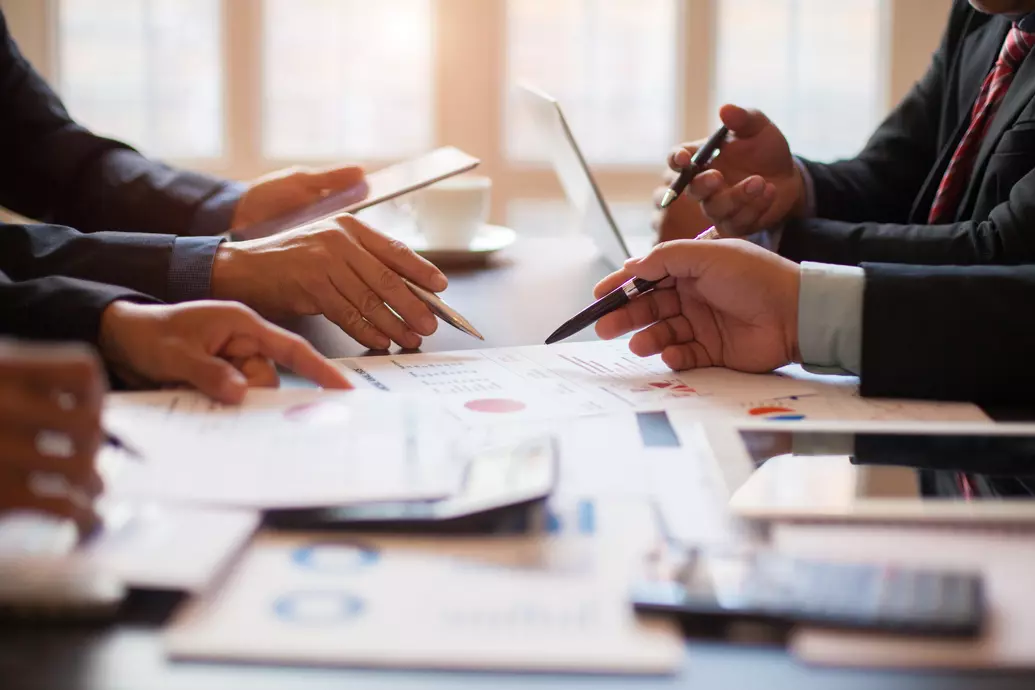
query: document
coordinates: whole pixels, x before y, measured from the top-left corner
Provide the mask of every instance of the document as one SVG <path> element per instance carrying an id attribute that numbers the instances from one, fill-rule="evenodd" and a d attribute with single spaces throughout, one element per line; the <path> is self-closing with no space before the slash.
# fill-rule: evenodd
<path id="1" fill-rule="evenodd" d="M 879 634 L 865 634 L 804 628 L 794 634 L 791 643 L 793 653 L 806 662 L 827 665 L 862 667 L 967 669 L 974 668 L 1032 668 L 1035 664 L 1035 603 L 1031 590 L 1031 573 L 1035 566 L 1035 542 L 1029 533 L 959 528 L 847 527 L 781 525 L 774 528 L 773 539 L 777 548 L 800 556 L 849 560 L 875 560 L 913 566 L 939 567 L 982 572 L 987 610 L 986 626 L 981 636 L 975 640 L 931 639 Z"/>
<path id="2" fill-rule="evenodd" d="M 112 473 L 109 493 L 120 498 L 255 509 L 323 506 L 366 501 L 440 498 L 451 494 L 458 487 L 463 464 L 451 450 L 454 423 L 429 404 L 408 397 L 297 389 L 289 390 L 252 390 L 240 406 L 221 406 L 190 390 L 109 396 L 104 416 L 106 426 L 139 452 L 143 459 L 124 459 Z"/>
<path id="3" fill-rule="evenodd" d="M 102 498 L 98 509 L 104 522 L 84 543 L 77 543 L 76 529 L 70 521 L 40 514 L 14 513 L 0 517 L 0 562 L 15 564 L 41 559 L 71 569 L 82 567 L 86 572 L 99 571 L 113 576 L 125 585 L 133 588 L 196 592 L 205 590 L 243 548 L 258 525 L 259 517 L 257 512 L 193 507 L 184 505 L 135 504 Z"/>
<path id="4" fill-rule="evenodd" d="M 585 415 L 676 407 L 701 407 L 701 401 L 719 398 L 746 400 L 811 393 L 810 385 L 782 375 L 756 375 L 715 368 L 676 373 L 667 368 L 659 357 L 642 359 L 629 352 L 627 341 L 597 342 L 473 350 L 434 354 L 403 354 L 338 360 L 358 387 L 398 393 L 422 393 L 436 396 L 448 412 L 466 424 L 476 424 L 566 418 Z"/>
<path id="5" fill-rule="evenodd" d="M 628 600 L 628 587 L 655 534 L 651 517 L 643 505 L 630 504 L 615 515 L 586 502 L 574 511 L 576 520 L 558 522 L 558 532 L 547 536 L 445 539 L 266 533 L 258 538 L 220 590 L 194 602 L 167 628 L 165 642 L 171 656 L 181 659 L 270 663 L 551 672 L 672 673 L 683 665 L 685 648 L 677 626 L 670 621 L 638 619 Z"/>
<path id="6" fill-rule="evenodd" d="M 973 404 L 870 399 L 858 397 L 858 378 L 849 376 L 819 376 L 792 365 L 771 374 L 748 374 L 718 367 L 673 373 L 658 357 L 640 358 L 630 352 L 626 340 L 472 350 L 433 354 L 399 354 L 338 360 L 358 388 L 399 393 L 420 393 L 435 396 L 452 416 L 467 425 L 561 419 L 608 413 L 666 409 L 686 410 L 688 414 L 739 419 L 770 419 L 774 421 L 821 420 L 988 421 L 987 416 Z"/>

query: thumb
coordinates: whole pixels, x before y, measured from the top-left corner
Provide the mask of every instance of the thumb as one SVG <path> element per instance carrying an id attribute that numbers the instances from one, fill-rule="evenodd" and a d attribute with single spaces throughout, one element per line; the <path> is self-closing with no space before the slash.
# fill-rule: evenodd
<path id="1" fill-rule="evenodd" d="M 735 105 L 728 104 L 721 107 L 719 111 L 720 118 L 724 125 L 739 138 L 748 138 L 756 136 L 772 123 L 762 111 L 751 109 L 745 109 Z"/>
<path id="2" fill-rule="evenodd" d="M 723 241 L 700 242 L 693 240 L 678 240 L 659 243 L 651 252 L 642 257 L 630 259 L 625 262 L 624 269 L 633 276 L 649 280 L 659 280 L 667 276 L 678 278 L 698 278 L 712 261 L 715 251 L 722 246 Z"/>
<path id="3" fill-rule="evenodd" d="M 183 348 L 171 359 L 176 363 L 174 370 L 170 372 L 175 380 L 188 384 L 215 401 L 227 404 L 237 404 L 245 397 L 248 385 L 244 376 L 228 362 L 203 351 L 190 348 Z"/>
<path id="4" fill-rule="evenodd" d="M 340 166 L 342 167 L 311 170 L 307 169 L 299 171 L 299 176 L 307 188 L 314 191 L 340 191 L 363 185 L 365 189 L 365 174 L 362 167 L 353 165 Z"/>

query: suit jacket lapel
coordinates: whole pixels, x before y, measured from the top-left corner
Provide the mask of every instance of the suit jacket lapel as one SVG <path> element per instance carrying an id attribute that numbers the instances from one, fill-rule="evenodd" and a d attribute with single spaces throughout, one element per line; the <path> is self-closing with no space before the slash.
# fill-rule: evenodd
<path id="1" fill-rule="evenodd" d="M 956 216 L 957 220 L 968 217 L 985 171 L 989 157 L 1002 136 L 1010 127 L 1025 107 L 1035 96 L 1035 51 L 1031 51 L 1026 57 L 1018 69 L 1008 90 L 985 134 L 980 146 L 965 193 L 961 199 Z"/>
<path id="2" fill-rule="evenodd" d="M 956 108 L 957 125 L 950 134 L 948 140 L 943 142 L 936 163 L 916 198 L 910 214 L 911 222 L 926 223 L 929 210 L 935 194 L 951 158 L 969 124 L 970 116 L 984 80 L 994 65 L 1011 24 L 1007 21 L 996 18 L 967 37 L 959 49 L 955 78 L 951 73 L 947 78 L 959 85 L 954 92 L 948 92 L 943 102 L 945 108 Z"/>

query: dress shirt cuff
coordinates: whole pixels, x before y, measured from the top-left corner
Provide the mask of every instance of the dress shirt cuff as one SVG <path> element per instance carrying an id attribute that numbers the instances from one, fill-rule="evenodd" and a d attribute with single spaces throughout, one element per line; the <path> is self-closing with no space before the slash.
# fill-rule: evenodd
<path id="1" fill-rule="evenodd" d="M 863 301 L 865 286 L 865 273 L 861 267 L 822 264 L 802 261 L 798 307 L 799 311 L 798 331 L 799 343 L 803 364 L 824 367 L 834 367 L 859 375 L 861 370 L 862 324 Z"/>
<path id="2" fill-rule="evenodd" d="M 803 178 L 805 193 L 805 204 L 804 217 L 811 218 L 816 216 L 816 199 L 815 184 L 810 172 L 802 159 L 794 156 L 793 160 Z"/>
<path id="3" fill-rule="evenodd" d="M 240 199 L 247 189 L 247 185 L 237 182 L 227 182 L 220 190 L 205 200 L 195 214 L 187 234 L 194 236 L 209 236 L 220 235 L 229 232 L 235 208 Z"/>
<path id="4" fill-rule="evenodd" d="M 174 243 L 170 259 L 168 294 L 170 302 L 179 302 L 211 298 L 211 276 L 215 255 L 219 246 L 226 239 L 221 237 L 177 237 Z"/>

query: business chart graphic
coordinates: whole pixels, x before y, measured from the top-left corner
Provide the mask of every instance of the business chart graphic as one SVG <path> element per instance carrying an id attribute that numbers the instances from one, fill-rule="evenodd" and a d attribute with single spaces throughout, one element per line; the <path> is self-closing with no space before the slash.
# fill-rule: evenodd
<path id="1" fill-rule="evenodd" d="M 474 412 L 478 412 L 496 414 L 503 414 L 519 412 L 523 411 L 527 408 L 527 404 L 519 400 L 503 398 L 480 398 L 467 401 L 463 404 L 465 408 Z"/>
<path id="2" fill-rule="evenodd" d="M 363 599 L 347 592 L 330 590 L 300 590 L 281 594 L 274 602 L 273 607 L 274 615 L 282 621 L 294 624 L 319 625 L 339 625 L 358 618 L 363 614 L 366 605 Z"/>

